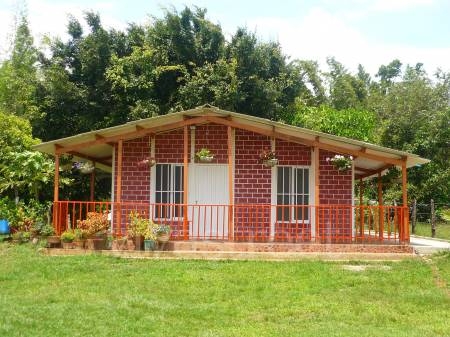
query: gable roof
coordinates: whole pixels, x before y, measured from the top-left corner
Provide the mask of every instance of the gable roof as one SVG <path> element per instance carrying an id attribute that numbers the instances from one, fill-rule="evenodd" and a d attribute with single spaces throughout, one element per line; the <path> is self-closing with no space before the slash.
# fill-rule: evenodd
<path id="1" fill-rule="evenodd" d="M 111 172 L 113 144 L 121 139 L 126 140 L 173 130 L 188 125 L 208 123 L 222 124 L 251 131 L 272 137 L 286 140 L 310 146 L 317 146 L 322 149 L 354 156 L 355 174 L 357 178 L 366 178 L 379 173 L 384 174 L 389 167 L 395 166 L 400 167 L 404 161 L 408 168 L 428 163 L 429 160 L 410 153 L 356 140 L 324 133 L 252 116 L 224 110 L 209 105 L 205 105 L 193 109 L 134 121 L 121 125 L 79 134 L 69 137 L 46 142 L 34 146 L 35 150 L 54 155 L 68 153 L 78 159 L 82 158 L 95 161 L 98 168 Z"/>

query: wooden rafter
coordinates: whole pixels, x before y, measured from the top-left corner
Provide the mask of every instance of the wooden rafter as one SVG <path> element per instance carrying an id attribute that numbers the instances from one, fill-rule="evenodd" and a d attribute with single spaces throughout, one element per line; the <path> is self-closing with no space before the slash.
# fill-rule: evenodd
<path id="1" fill-rule="evenodd" d="M 106 161 L 107 159 L 102 158 L 98 158 L 83 154 L 79 152 L 75 151 L 69 151 L 68 154 L 71 154 L 81 158 L 85 159 L 102 164 L 106 166 L 111 166 L 111 163 L 110 163 Z M 108 156 L 108 159 L 113 158 L 110 156 Z"/>
<path id="2" fill-rule="evenodd" d="M 91 146 L 105 144 L 121 140 L 127 140 L 135 138 L 142 137 L 147 135 L 171 130 L 180 128 L 186 125 L 187 126 L 200 123 L 204 123 L 207 119 L 204 117 L 198 117 L 189 119 L 176 122 L 164 125 L 148 128 L 143 128 L 143 129 L 130 132 L 119 135 L 107 137 L 103 137 L 102 139 L 97 139 L 77 144 L 65 146 L 59 144 L 55 144 L 59 147 L 54 151 L 58 154 L 67 153 L 71 151 L 76 151 L 83 148 Z"/>
<path id="3" fill-rule="evenodd" d="M 347 149 L 337 145 L 328 144 L 321 141 L 319 136 L 315 136 L 315 140 L 311 140 L 296 136 L 286 135 L 279 132 L 275 132 L 272 130 L 263 129 L 255 126 L 241 123 L 234 121 L 225 120 L 220 117 L 210 116 L 206 116 L 206 119 L 211 122 L 245 130 L 284 140 L 303 144 L 308 146 L 317 147 L 321 149 L 351 155 L 388 163 L 392 165 L 402 165 L 403 159 L 399 159 L 381 156 L 367 152 L 365 146 L 358 150 Z"/>
<path id="4" fill-rule="evenodd" d="M 367 170 L 369 171 L 364 174 L 356 176 L 361 179 L 363 179 L 379 173 L 394 166 L 395 165 L 388 164 L 374 170 Z"/>

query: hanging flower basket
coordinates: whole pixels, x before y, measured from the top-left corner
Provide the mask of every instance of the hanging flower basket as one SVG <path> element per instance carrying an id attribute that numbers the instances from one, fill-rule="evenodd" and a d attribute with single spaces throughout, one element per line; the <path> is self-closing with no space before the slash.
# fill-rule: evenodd
<path id="1" fill-rule="evenodd" d="M 95 169 L 95 166 L 90 162 L 75 162 L 73 166 L 80 171 L 80 173 L 84 174 L 88 174 L 92 173 Z"/>
<path id="2" fill-rule="evenodd" d="M 156 159 L 152 157 L 150 158 L 146 158 L 138 162 L 138 166 L 144 166 L 153 167 L 156 163 Z"/>
<path id="3" fill-rule="evenodd" d="M 206 148 L 202 148 L 201 150 L 196 153 L 196 155 L 197 159 L 201 162 L 206 163 L 212 162 L 214 158 L 214 154 L 208 149 Z"/>
<path id="4" fill-rule="evenodd" d="M 328 157 L 327 156 L 326 161 L 331 163 L 336 169 L 340 171 L 345 172 L 351 169 L 352 167 L 353 157 L 351 156 L 345 157 L 347 156 L 335 154 L 335 156 L 330 158 Z"/>
<path id="5" fill-rule="evenodd" d="M 259 157 L 259 162 L 265 166 L 268 167 L 273 167 L 277 165 L 278 164 L 278 160 L 276 157 L 275 152 L 268 149 L 264 150 L 262 150 Z"/>
<path id="6" fill-rule="evenodd" d="M 274 159 L 270 159 L 263 161 L 263 165 L 267 167 L 273 167 L 277 165 L 278 163 L 278 159 L 276 158 L 272 158 Z"/>

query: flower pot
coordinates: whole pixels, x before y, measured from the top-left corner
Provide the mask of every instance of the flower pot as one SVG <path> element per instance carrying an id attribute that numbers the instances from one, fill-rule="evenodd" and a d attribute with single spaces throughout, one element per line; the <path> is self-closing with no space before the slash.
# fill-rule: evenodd
<path id="1" fill-rule="evenodd" d="M 271 158 L 273 159 L 268 159 L 263 161 L 263 165 L 267 167 L 273 167 L 277 165 L 278 163 L 278 159 L 276 158 Z"/>
<path id="2" fill-rule="evenodd" d="M 49 248 L 55 248 L 60 246 L 61 242 L 61 241 L 59 236 L 48 236 L 47 239 L 47 244 Z"/>
<path id="3" fill-rule="evenodd" d="M 144 250 L 144 237 L 140 235 L 139 235 L 134 238 L 135 248 L 135 250 Z"/>
<path id="4" fill-rule="evenodd" d="M 73 242 L 62 242 L 62 248 L 65 249 L 73 249 L 74 247 L 74 246 Z"/>
<path id="5" fill-rule="evenodd" d="M 144 247 L 145 251 L 154 251 L 156 247 L 156 242 L 153 240 L 144 240 Z"/>
<path id="6" fill-rule="evenodd" d="M 214 156 L 202 156 L 198 157 L 200 162 L 207 163 L 212 162 L 212 161 L 214 158 Z"/>
<path id="7" fill-rule="evenodd" d="M 165 243 L 169 241 L 170 239 L 170 233 L 166 233 L 162 234 L 159 234 L 157 237 L 158 242 Z"/>
<path id="8" fill-rule="evenodd" d="M 86 241 L 86 248 L 90 250 L 101 250 L 105 249 L 106 239 L 104 238 L 88 238 Z"/>
<path id="9" fill-rule="evenodd" d="M 127 249 L 130 250 L 135 250 L 135 246 L 136 248 L 134 240 L 129 239 L 128 241 L 127 239 Z"/>
<path id="10" fill-rule="evenodd" d="M 75 240 L 73 243 L 73 248 L 78 249 L 83 249 L 85 248 L 85 244 L 86 240 Z"/>
<path id="11" fill-rule="evenodd" d="M 128 249 L 127 240 L 119 239 L 115 239 L 117 240 L 113 240 L 111 249 L 114 250 L 126 250 Z"/>

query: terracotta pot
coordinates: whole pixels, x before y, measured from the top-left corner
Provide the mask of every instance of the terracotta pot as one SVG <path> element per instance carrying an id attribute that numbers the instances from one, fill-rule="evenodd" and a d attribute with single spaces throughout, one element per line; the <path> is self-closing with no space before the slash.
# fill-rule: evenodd
<path id="1" fill-rule="evenodd" d="M 119 239 L 112 241 L 112 250 L 126 250 L 128 249 L 127 240 Z"/>
<path id="2" fill-rule="evenodd" d="M 163 233 L 165 234 L 161 234 L 157 236 L 157 240 L 162 243 L 165 243 L 169 241 L 170 239 L 170 233 Z"/>
<path id="3" fill-rule="evenodd" d="M 135 246 L 135 250 L 144 250 L 144 237 L 142 236 L 136 236 L 134 239 Z"/>
<path id="4" fill-rule="evenodd" d="M 85 247 L 86 240 L 75 240 L 73 243 L 74 248 L 79 249 L 84 249 Z"/>
<path id="5" fill-rule="evenodd" d="M 90 250 L 101 250 L 105 249 L 106 240 L 103 238 L 88 238 L 86 241 L 86 248 Z"/>
<path id="6" fill-rule="evenodd" d="M 74 246 L 73 242 L 62 242 L 62 248 L 65 249 L 73 249 L 74 247 Z"/>
<path id="7" fill-rule="evenodd" d="M 134 240 L 129 239 L 128 241 L 127 239 L 127 249 L 130 250 L 135 250 L 135 246 L 136 248 Z"/>
<path id="8" fill-rule="evenodd" d="M 49 248 L 55 248 L 60 246 L 61 245 L 61 241 L 59 236 L 48 236 L 47 239 L 47 244 Z"/>

